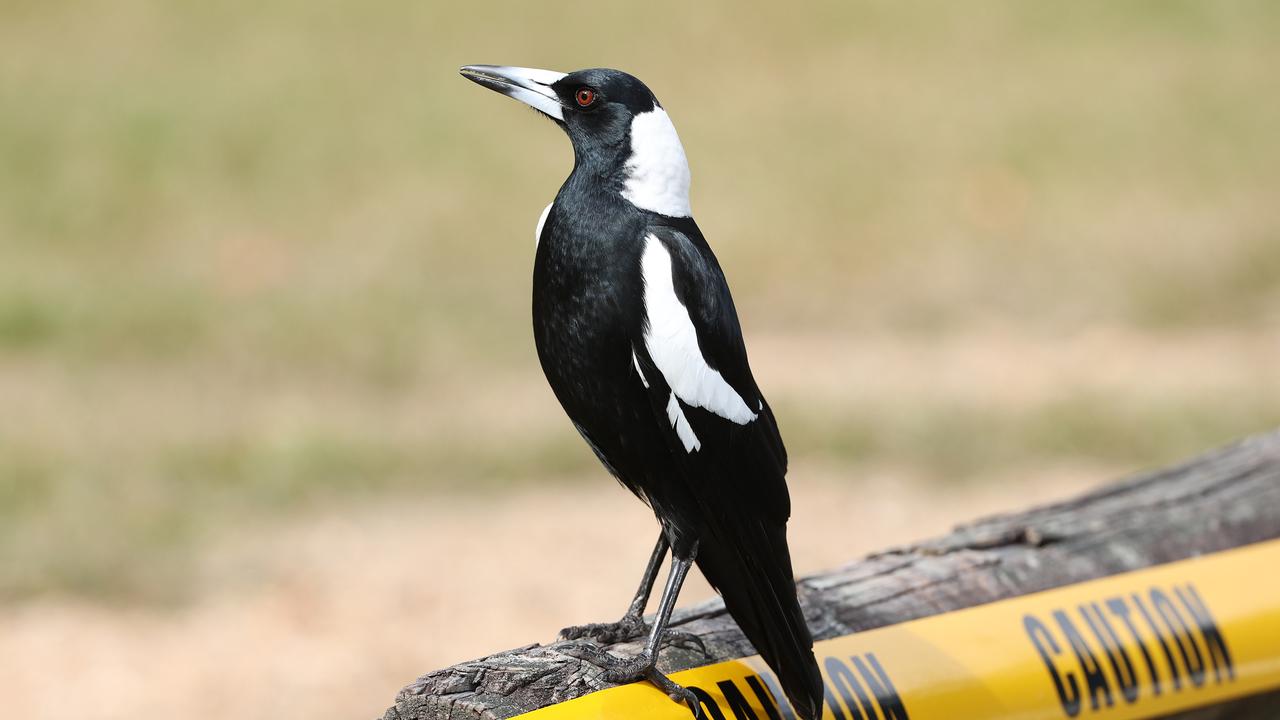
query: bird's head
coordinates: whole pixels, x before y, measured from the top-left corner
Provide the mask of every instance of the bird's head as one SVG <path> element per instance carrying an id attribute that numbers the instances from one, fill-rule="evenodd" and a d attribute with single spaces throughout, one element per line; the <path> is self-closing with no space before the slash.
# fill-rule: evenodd
<path id="1" fill-rule="evenodd" d="M 668 216 L 689 217 L 688 201 L 689 169 L 683 147 L 667 114 L 648 87 L 635 77 L 619 70 L 596 68 L 564 73 L 547 70 L 505 66 L 473 65 L 460 68 L 461 75 L 483 86 L 523 102 L 555 121 L 568 135 L 575 150 L 576 166 L 596 176 L 617 178 L 622 196 L 638 207 Z"/>

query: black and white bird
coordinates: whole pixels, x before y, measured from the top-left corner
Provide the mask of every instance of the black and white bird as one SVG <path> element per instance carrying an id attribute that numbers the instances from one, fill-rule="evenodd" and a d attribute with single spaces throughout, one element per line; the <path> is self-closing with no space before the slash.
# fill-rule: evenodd
<path id="1" fill-rule="evenodd" d="M 464 77 L 527 104 L 554 120 L 571 139 L 576 162 L 570 175 L 538 220 L 533 281 L 533 328 L 538 355 L 549 384 L 576 428 L 611 474 L 653 509 L 662 529 L 636 598 L 620 622 L 565 629 L 561 636 L 615 640 L 645 632 L 641 616 L 668 548 L 674 561 L 644 652 L 632 659 L 602 655 L 608 678 L 617 682 L 646 678 L 699 713 L 696 698 L 656 670 L 655 663 L 665 628 L 688 569 L 694 562 L 723 598 L 728 611 L 776 675 L 797 716 L 807 719 L 819 717 L 824 688 L 798 601 L 786 535 L 791 502 L 785 480 L 787 456 L 773 413 L 752 375 L 735 307 L 720 265 L 690 214 L 690 173 L 684 149 L 665 110 L 641 80 L 614 69 L 589 69 L 568 73 L 518 67 L 474 65 L 460 69 Z"/>

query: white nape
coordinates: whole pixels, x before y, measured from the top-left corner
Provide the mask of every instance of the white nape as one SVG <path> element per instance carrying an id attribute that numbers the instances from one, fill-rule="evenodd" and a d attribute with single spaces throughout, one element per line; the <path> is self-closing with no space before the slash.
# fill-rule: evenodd
<path id="1" fill-rule="evenodd" d="M 656 105 L 653 110 L 634 116 L 631 125 L 631 154 L 625 165 L 627 176 L 622 193 L 623 197 L 639 208 L 671 217 L 688 217 L 692 215 L 689 200 L 690 172 L 685 152 L 674 127 L 665 111 Z"/>
<path id="2" fill-rule="evenodd" d="M 535 247 L 537 247 L 540 241 L 540 237 L 546 221 L 554 203 L 553 201 L 547 205 L 541 213 L 537 222 L 535 233 Z"/>
<path id="3" fill-rule="evenodd" d="M 646 246 L 641 260 L 647 325 L 644 338 L 649 355 L 676 397 L 688 405 L 704 409 L 742 426 L 757 418 L 734 388 L 705 359 L 698 344 L 697 333 L 686 308 L 675 294 L 670 253 L 658 238 L 651 234 L 646 237 Z M 682 412 L 673 422 L 684 417 Z M 670 402 L 667 414 L 672 415 Z"/>
<path id="4" fill-rule="evenodd" d="M 687 453 L 691 453 L 700 449 L 700 442 L 687 420 L 674 392 L 669 395 L 669 400 L 666 408 L 669 422 L 676 432 Z"/>

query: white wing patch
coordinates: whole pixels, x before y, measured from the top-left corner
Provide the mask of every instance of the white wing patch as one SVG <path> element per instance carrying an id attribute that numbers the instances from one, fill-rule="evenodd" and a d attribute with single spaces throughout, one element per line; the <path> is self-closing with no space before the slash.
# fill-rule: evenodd
<path id="1" fill-rule="evenodd" d="M 547 205 L 539 216 L 535 231 L 535 248 L 539 244 L 541 235 L 546 221 L 555 202 L 552 202 Z"/>
<path id="2" fill-rule="evenodd" d="M 689 200 L 690 172 L 685 152 L 674 127 L 665 111 L 656 105 L 654 110 L 636 115 L 632 120 L 630 137 L 631 154 L 625 165 L 627 177 L 621 194 L 637 207 L 671 217 L 689 217 L 691 213 Z"/>
<path id="3" fill-rule="evenodd" d="M 681 424 L 689 426 L 675 398 L 691 406 L 702 408 L 742 426 L 757 419 L 738 392 L 723 378 L 720 372 L 710 367 L 699 349 L 696 331 L 687 310 L 677 297 L 673 285 L 671 256 L 658 238 L 651 234 L 646 237 L 646 244 L 642 259 L 642 272 L 644 283 L 644 299 L 648 323 L 644 338 L 649 355 L 673 392 L 667 407 L 669 419 L 689 451 L 700 445 L 690 426 L 686 433 L 681 431 Z"/>
<path id="4" fill-rule="evenodd" d="M 677 434 L 687 452 L 691 453 L 700 449 L 700 442 L 687 420 L 674 392 L 669 395 L 669 400 L 666 408 L 669 421 Z"/>

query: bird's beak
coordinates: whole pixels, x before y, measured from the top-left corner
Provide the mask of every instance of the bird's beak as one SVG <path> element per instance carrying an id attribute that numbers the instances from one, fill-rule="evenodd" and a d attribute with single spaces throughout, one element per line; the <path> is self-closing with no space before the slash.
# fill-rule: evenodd
<path id="1" fill-rule="evenodd" d="M 484 65 L 471 65 L 460 68 L 461 75 L 483 86 L 501 93 L 527 104 L 557 121 L 563 123 L 564 119 L 561 102 L 550 86 L 565 76 L 565 73 L 532 68 Z"/>

